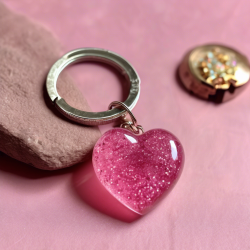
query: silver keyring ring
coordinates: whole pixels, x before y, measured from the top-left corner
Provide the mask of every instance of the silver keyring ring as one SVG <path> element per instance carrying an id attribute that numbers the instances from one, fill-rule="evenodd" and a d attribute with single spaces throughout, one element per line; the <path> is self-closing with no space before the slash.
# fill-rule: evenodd
<path id="1" fill-rule="evenodd" d="M 124 103 L 131 111 L 136 104 L 139 98 L 140 92 L 140 79 L 137 73 L 130 63 L 120 56 L 108 50 L 101 49 L 97 48 L 81 48 L 69 52 L 62 57 L 53 65 L 48 74 L 46 84 L 47 91 L 49 96 L 51 100 L 59 111 L 60 112 L 69 119 L 85 125 L 97 125 L 106 124 L 114 121 L 124 114 L 127 111 L 116 108 L 110 110 L 99 112 L 88 112 L 79 110 L 68 105 L 64 99 L 58 94 L 56 86 L 57 80 L 59 76 L 63 69 L 72 64 L 84 61 L 94 61 L 103 62 L 108 64 L 119 70 L 126 78 L 130 84 L 130 89 L 128 97 Z"/>

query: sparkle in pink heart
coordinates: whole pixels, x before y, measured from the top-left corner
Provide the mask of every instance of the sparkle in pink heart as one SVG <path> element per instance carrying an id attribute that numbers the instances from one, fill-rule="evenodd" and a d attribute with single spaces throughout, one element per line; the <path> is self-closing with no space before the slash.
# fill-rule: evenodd
<path id="1" fill-rule="evenodd" d="M 162 129 L 153 129 L 141 135 L 137 135 L 125 129 L 120 128 L 116 128 L 106 132 L 98 141 L 95 146 L 93 152 L 93 165 L 98 178 L 107 190 L 123 204 L 132 210 L 140 214 L 147 212 L 164 193 L 171 188 L 180 175 L 184 161 L 184 153 L 183 148 L 178 139 L 173 135 L 167 131 Z"/>

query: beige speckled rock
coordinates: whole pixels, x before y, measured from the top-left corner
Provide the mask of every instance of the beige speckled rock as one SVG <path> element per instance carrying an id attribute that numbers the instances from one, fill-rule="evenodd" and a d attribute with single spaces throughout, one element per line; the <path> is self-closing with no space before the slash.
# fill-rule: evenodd
<path id="1" fill-rule="evenodd" d="M 49 102 L 45 88 L 46 75 L 53 64 L 62 54 L 59 43 L 49 31 L 22 16 L 13 13 L 0 3 L 0 82 L 0 151 L 1 151 L 14 158 L 38 168 L 51 170 L 65 168 L 87 159 L 91 152 L 95 143 L 100 136 L 100 132 L 97 128 L 84 126 L 73 123 L 61 116 Z M 88 104 L 73 84 L 71 79 L 64 73 L 58 83 L 59 94 L 64 97 L 70 105 L 83 110 L 89 110 Z"/>

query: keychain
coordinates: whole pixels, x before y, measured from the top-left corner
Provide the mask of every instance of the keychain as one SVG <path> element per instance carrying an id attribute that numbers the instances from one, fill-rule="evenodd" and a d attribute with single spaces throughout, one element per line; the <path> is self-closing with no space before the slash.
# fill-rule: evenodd
<path id="1" fill-rule="evenodd" d="M 179 140 L 171 133 L 163 129 L 154 129 L 144 132 L 143 127 L 137 124 L 137 120 L 131 111 L 137 103 L 140 93 L 140 80 L 138 75 L 134 68 L 122 57 L 110 51 L 96 48 L 81 48 L 70 52 L 66 54 L 53 65 L 47 77 L 46 87 L 49 97 L 57 109 L 61 113 L 69 119 L 85 125 L 96 126 L 113 122 L 117 120 L 122 120 L 120 128 L 114 128 L 104 133 L 94 146 L 92 160 L 95 172 L 99 180 L 106 189 L 117 199 L 124 205 L 135 212 L 142 215 L 149 211 L 160 199 L 169 192 L 176 182 L 181 174 L 184 163 L 184 150 Z M 130 85 L 129 95 L 125 102 L 114 101 L 109 106 L 109 110 L 101 112 L 87 112 L 76 109 L 67 104 L 63 98 L 59 96 L 56 86 L 58 77 L 62 70 L 69 65 L 75 63 L 83 61 L 96 61 L 106 63 L 116 68 L 125 76 Z M 129 115 L 130 119 L 125 118 Z"/>

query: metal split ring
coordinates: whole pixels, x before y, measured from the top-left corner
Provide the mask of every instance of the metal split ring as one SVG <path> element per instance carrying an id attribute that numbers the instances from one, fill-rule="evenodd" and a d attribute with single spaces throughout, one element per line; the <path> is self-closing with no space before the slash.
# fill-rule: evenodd
<path id="1" fill-rule="evenodd" d="M 56 86 L 57 80 L 59 76 L 63 69 L 72 64 L 84 61 L 96 61 L 106 63 L 112 66 L 120 71 L 125 77 L 130 84 L 130 89 L 128 97 L 124 103 L 129 110 L 132 110 L 136 104 L 139 98 L 140 92 L 140 79 L 135 69 L 131 66 L 129 62 L 122 57 L 108 50 L 101 49 L 95 48 L 81 48 L 69 52 L 62 57 L 53 65 L 48 74 L 46 84 L 47 91 L 49 96 L 51 100 L 59 111 L 65 116 L 69 119 L 85 125 L 97 125 L 106 124 L 114 121 L 127 112 L 123 109 L 116 108 L 105 111 L 99 112 L 88 112 L 76 109 L 67 104 L 65 100 L 58 94 Z"/>

